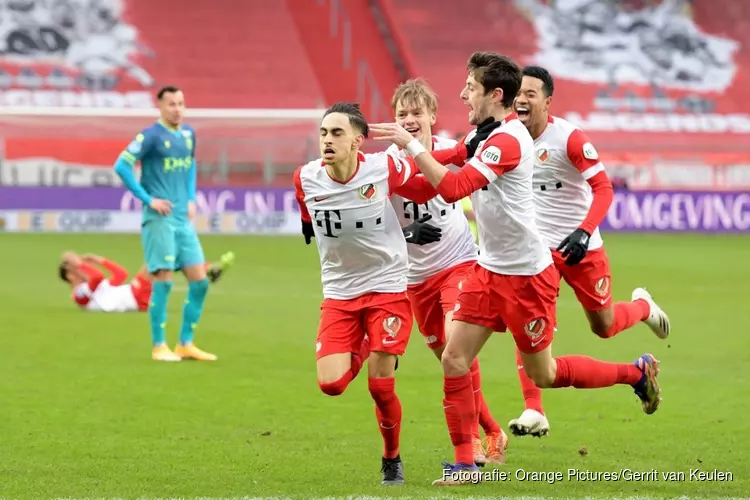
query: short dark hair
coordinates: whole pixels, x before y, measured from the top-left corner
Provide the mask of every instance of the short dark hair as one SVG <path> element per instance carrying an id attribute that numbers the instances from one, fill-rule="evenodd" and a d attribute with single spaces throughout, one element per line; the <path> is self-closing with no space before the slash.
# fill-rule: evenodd
<path id="1" fill-rule="evenodd" d="M 67 283 L 70 283 L 70 280 L 68 279 L 67 266 L 64 262 L 59 265 L 58 273 L 61 280 Z"/>
<path id="2" fill-rule="evenodd" d="M 483 85 L 486 94 L 497 88 L 503 90 L 502 106 L 510 108 L 521 87 L 522 77 L 521 69 L 513 60 L 506 56 L 492 52 L 475 52 L 470 58 L 467 64 L 467 69 L 472 73 L 475 80 Z"/>
<path id="3" fill-rule="evenodd" d="M 179 92 L 182 90 L 180 88 L 176 86 L 169 85 L 163 87 L 158 91 L 157 96 L 158 100 L 162 100 L 162 99 L 166 93 L 174 93 Z"/>
<path id="4" fill-rule="evenodd" d="M 554 92 L 554 80 L 550 73 L 545 68 L 538 66 L 528 66 L 523 69 L 523 75 L 541 80 L 543 84 L 542 88 L 546 97 L 552 96 Z"/>
<path id="5" fill-rule="evenodd" d="M 323 118 L 328 115 L 334 113 L 339 113 L 347 115 L 351 126 L 357 130 L 367 139 L 369 132 L 369 127 L 366 119 L 361 111 L 358 103 L 348 102 L 338 102 L 329 107 L 324 113 Z"/>

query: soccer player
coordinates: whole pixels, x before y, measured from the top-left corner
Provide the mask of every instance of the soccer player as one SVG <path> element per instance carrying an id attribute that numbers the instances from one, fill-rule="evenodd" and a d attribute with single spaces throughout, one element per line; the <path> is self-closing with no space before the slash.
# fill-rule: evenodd
<path id="1" fill-rule="evenodd" d="M 375 403 L 377 419 L 384 443 L 384 451 L 381 462 L 382 484 L 395 485 L 404 483 L 403 465 L 399 451 L 402 408 L 396 392 L 394 375 L 397 357 L 404 354 L 411 333 L 413 316 L 406 294 L 408 258 L 407 241 L 388 196 L 416 173 L 407 162 L 390 153 L 363 154 L 359 151 L 370 130 L 357 104 L 337 103 L 327 109 L 320 125 L 319 145 L 322 157 L 295 170 L 294 183 L 302 220 L 302 232 L 308 245 L 314 237 L 320 258 L 324 298 L 316 345 L 317 377 L 320 390 L 331 397 L 342 394 L 368 359 L 368 388 Z"/>
<path id="2" fill-rule="evenodd" d="M 442 238 L 436 244 L 423 246 L 409 245 L 408 295 L 418 327 L 430 348 L 440 360 L 446 342 L 445 323 L 450 321 L 458 291 L 458 285 L 476 261 L 478 252 L 469 224 L 460 204 L 446 202 L 439 195 L 429 200 L 421 198 L 421 190 L 410 192 L 408 183 L 396 189 L 391 201 L 401 224 L 406 226 L 424 214 L 429 214 L 433 222 L 441 231 Z M 403 127 L 429 151 L 454 148 L 456 140 L 432 135 L 432 127 L 437 117 L 437 97 L 422 79 L 413 79 L 401 84 L 395 91 L 391 102 L 396 122 Z M 504 463 L 507 437 L 491 414 L 482 394 L 479 361 L 477 357 L 471 365 L 474 395 L 479 420 L 474 430 L 474 462 L 481 466 L 487 463 Z M 386 151 L 403 158 L 407 153 L 393 144 Z M 483 447 L 479 434 L 479 423 L 487 436 Z"/>
<path id="3" fill-rule="evenodd" d="M 513 102 L 521 86 L 522 71 L 511 59 L 495 53 L 479 52 L 472 55 L 467 64 L 468 75 L 461 97 L 469 109 L 469 123 L 477 127 L 477 133 L 491 130 L 487 139 L 475 144 L 471 134 L 454 149 L 454 154 L 436 154 L 437 160 L 399 124 L 372 125 L 374 139 L 387 140 L 405 148 L 431 186 L 448 202 L 458 201 L 471 193 L 478 226 L 480 249 L 478 263 L 463 282 L 454 311 L 447 343 L 441 359 L 444 373 L 444 409 L 451 439 L 454 446 L 456 464 L 443 464 L 443 476 L 432 483 L 441 486 L 464 484 L 478 477 L 465 477 L 479 470 L 473 462 L 472 427 L 476 414 L 469 366 L 494 331 L 510 331 L 521 352 L 525 371 L 539 388 L 596 388 L 625 384 L 633 387 L 646 413 L 654 413 L 660 400 L 657 382 L 658 361 L 647 353 L 631 364 L 608 363 L 583 356 L 552 357 L 551 345 L 556 325 L 556 303 L 560 279 L 548 247 L 535 225 L 533 184 L 534 144 L 529 133 L 512 110 Z M 450 172 L 442 163 L 464 164 L 459 173 Z"/>
<path id="4" fill-rule="evenodd" d="M 82 310 L 105 312 L 144 312 L 148 310 L 152 287 L 151 279 L 144 265 L 129 283 L 125 283 L 128 277 L 128 271 L 115 261 L 100 256 L 89 254 L 81 256 L 74 252 L 69 251 L 64 253 L 58 270 L 60 278 L 71 287 L 73 300 Z M 206 264 L 208 278 L 211 283 L 217 282 L 234 262 L 234 253 L 228 252 L 223 255 L 218 263 Z M 108 277 L 103 274 L 101 267 L 109 273 Z"/>
<path id="5" fill-rule="evenodd" d="M 204 252 L 191 220 L 195 215 L 197 168 L 195 162 L 196 137 L 192 128 L 182 123 L 185 108 L 184 93 L 177 87 L 170 86 L 160 89 L 157 96 L 160 110 L 160 119 L 137 135 L 118 159 L 114 168 L 124 184 L 143 204 L 142 243 L 148 272 L 154 276 L 149 314 L 152 340 L 152 359 L 159 361 L 177 361 L 186 358 L 213 362 L 217 357 L 198 348 L 194 343 L 194 330 L 201 317 L 209 283 L 206 275 Z M 180 268 L 188 280 L 188 295 L 184 305 L 179 341 L 173 352 L 166 344 L 167 303 L 173 284 L 173 272 Z M 139 182 L 134 175 L 133 166 L 141 161 L 141 177 Z"/>
<path id="6" fill-rule="evenodd" d="M 588 137 L 582 130 L 563 119 L 548 114 L 554 90 L 554 79 L 543 67 L 531 66 L 524 68 L 521 89 L 514 102 L 514 109 L 534 140 L 536 155 L 533 180 L 536 221 L 540 233 L 551 251 L 555 265 L 562 277 L 574 291 L 588 319 L 592 332 L 603 338 L 610 338 L 640 322 L 645 322 L 657 337 L 664 339 L 670 334 L 670 320 L 645 289 L 637 288 L 632 292 L 631 301 L 613 303 L 611 292 L 611 277 L 609 260 L 598 227 L 608 211 L 613 198 L 613 188 L 597 151 Z M 515 435 L 533 435 L 538 437 L 549 433 L 549 423 L 542 408 L 541 392 L 523 370 L 521 355 L 517 352 L 518 371 L 526 408 L 519 418 L 510 421 L 509 426 Z"/>

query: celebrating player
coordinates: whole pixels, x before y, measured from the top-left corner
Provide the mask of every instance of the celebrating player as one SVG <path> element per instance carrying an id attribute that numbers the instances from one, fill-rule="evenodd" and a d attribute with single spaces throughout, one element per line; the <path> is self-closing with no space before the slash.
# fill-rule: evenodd
<path id="1" fill-rule="evenodd" d="M 458 284 L 477 260 L 478 249 L 461 205 L 446 202 L 439 195 L 429 200 L 422 198 L 420 190 L 410 193 L 408 181 L 404 186 L 397 188 L 391 201 L 402 225 L 406 225 L 426 214 L 430 215 L 433 222 L 441 231 L 441 241 L 433 245 L 421 246 L 409 245 L 408 295 L 417 324 L 428 346 L 440 360 L 445 344 L 445 322 L 450 321 L 458 290 Z M 429 151 L 454 148 L 455 140 L 432 135 L 432 126 L 436 121 L 437 97 L 422 79 L 406 81 L 395 90 L 391 103 L 396 122 L 403 127 Z M 471 365 L 474 395 L 479 421 L 486 435 L 485 448 L 480 438 L 478 424 L 474 430 L 474 462 L 480 465 L 487 463 L 503 463 L 507 437 L 490 413 L 481 391 L 481 377 L 478 357 Z M 405 157 L 405 152 L 393 144 L 386 152 Z"/>
<path id="2" fill-rule="evenodd" d="M 494 53 L 480 52 L 472 55 L 468 63 L 468 75 L 461 97 L 469 108 L 469 122 L 484 133 L 491 128 L 488 138 L 477 143 L 471 135 L 454 150 L 454 154 L 436 155 L 441 161 L 455 164 L 461 155 L 469 159 L 458 173 L 451 172 L 428 153 L 422 144 L 396 123 L 371 126 L 376 139 L 388 140 L 406 149 L 428 181 L 447 202 L 457 201 L 471 193 L 478 226 L 480 249 L 478 263 L 463 282 L 454 311 L 446 346 L 441 359 L 444 373 L 444 407 L 451 440 L 455 448 L 456 464 L 444 464 L 443 476 L 432 484 L 438 485 L 466 484 L 474 478 L 466 476 L 478 469 L 473 462 L 472 428 L 476 412 L 469 366 L 494 331 L 510 330 L 522 356 L 525 371 L 539 388 L 596 388 L 622 384 L 631 385 L 641 400 L 644 411 L 649 414 L 656 410 L 660 399 L 657 381 L 658 361 L 647 353 L 631 364 L 608 363 L 583 356 L 552 357 L 551 345 L 556 323 L 556 303 L 560 278 L 547 245 L 536 227 L 532 183 L 534 160 L 534 143 L 529 133 L 512 110 L 513 102 L 521 86 L 522 74 L 517 65 L 507 57 Z"/>
<path id="3" fill-rule="evenodd" d="M 83 310 L 105 312 L 124 312 L 147 311 L 152 289 L 151 279 L 144 265 L 129 283 L 125 283 L 128 277 L 127 270 L 115 261 L 100 256 L 89 254 L 81 256 L 69 250 L 63 254 L 58 274 L 62 280 L 70 285 L 74 302 Z M 228 252 L 223 255 L 218 263 L 206 264 L 207 276 L 211 283 L 217 282 L 234 261 L 234 253 Z M 103 274 L 100 268 L 104 268 L 109 274 L 109 278 Z"/>
<path id="4" fill-rule="evenodd" d="M 646 323 L 657 337 L 664 339 L 670 334 L 670 319 L 643 288 L 636 288 L 632 293 L 631 301 L 613 304 L 611 293 L 611 276 L 609 262 L 598 227 L 609 209 L 613 196 L 612 185 L 596 150 L 584 132 L 567 121 L 549 114 L 549 108 L 554 90 L 554 81 L 549 72 L 539 66 L 524 67 L 521 89 L 514 102 L 514 109 L 534 140 L 536 155 L 533 181 L 536 222 L 543 239 L 551 250 L 555 265 L 562 277 L 573 289 L 586 314 L 592 331 L 602 338 L 610 338 L 642 321 Z M 510 421 L 509 425 L 514 434 L 541 436 L 549 432 L 549 423 L 542 409 L 541 392 L 524 372 L 520 352 L 517 352 L 519 377 L 527 409 L 518 418 Z"/>
<path id="5" fill-rule="evenodd" d="M 341 395 L 359 372 L 364 362 L 368 360 L 368 387 L 376 407 L 376 415 L 384 442 L 382 462 L 382 484 L 395 485 L 404 483 L 403 466 L 399 451 L 402 408 L 395 391 L 394 375 L 397 357 L 404 353 L 411 333 L 413 319 L 409 301 L 406 296 L 408 256 L 405 236 L 389 198 L 392 191 L 403 184 L 416 173 L 407 162 L 390 153 L 363 154 L 359 150 L 368 134 L 368 125 L 357 104 L 336 103 L 327 110 L 321 123 L 319 140 L 322 157 L 295 170 L 294 183 L 302 220 L 302 232 L 307 244 L 314 236 L 320 257 L 324 298 L 316 346 L 318 384 L 324 393 L 332 396 Z"/>
<path id="6" fill-rule="evenodd" d="M 197 173 L 195 158 L 196 137 L 192 128 L 182 123 L 185 107 L 183 92 L 179 88 L 170 86 L 161 89 L 158 93 L 160 120 L 140 133 L 120 155 L 114 168 L 124 184 L 143 204 L 142 243 L 148 272 L 154 276 L 149 314 L 153 347 L 152 358 L 159 361 L 176 361 L 185 358 L 207 361 L 217 360 L 216 356 L 198 349 L 193 342 L 195 329 L 201 317 L 209 282 L 206 275 L 204 253 L 196 232 L 191 222 L 196 210 L 195 204 Z M 173 271 L 181 268 L 188 281 L 188 295 L 184 305 L 179 341 L 174 351 L 170 350 L 166 342 L 167 303 L 173 284 Z M 135 177 L 133 168 L 140 160 L 142 169 L 140 184 Z"/>

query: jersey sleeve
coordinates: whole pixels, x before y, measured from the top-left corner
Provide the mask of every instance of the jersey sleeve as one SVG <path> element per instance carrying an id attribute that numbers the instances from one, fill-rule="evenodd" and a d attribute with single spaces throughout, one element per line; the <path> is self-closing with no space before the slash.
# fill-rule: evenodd
<path id="1" fill-rule="evenodd" d="M 613 200 L 613 187 L 596 150 L 585 133 L 579 129 L 575 129 L 568 138 L 567 145 L 567 155 L 571 163 L 581 174 L 591 187 L 592 191 L 592 203 L 586 216 L 579 227 L 591 235 L 606 216 Z"/>
<path id="2" fill-rule="evenodd" d="M 445 166 L 449 165 L 453 165 L 460 167 L 466 162 L 467 152 L 466 146 L 464 142 L 458 142 L 454 147 L 440 150 L 433 150 L 431 153 L 432 157 L 439 163 Z"/>
<path id="3" fill-rule="evenodd" d="M 147 130 L 144 130 L 139 133 L 121 153 L 118 160 L 122 160 L 126 162 L 131 166 L 135 166 L 136 163 L 140 161 L 150 152 L 153 147 L 154 141 L 153 135 Z"/>
<path id="4" fill-rule="evenodd" d="M 302 221 L 307 222 L 311 222 L 311 218 L 308 210 L 305 203 L 305 195 L 304 190 L 302 185 L 301 174 L 302 168 L 300 165 L 295 171 L 293 175 L 293 182 L 295 190 L 295 197 L 300 209 L 301 217 Z"/>
<path id="5" fill-rule="evenodd" d="M 125 282 L 128 276 L 127 270 L 121 265 L 116 262 L 106 259 L 102 259 L 101 265 L 109 271 L 111 275 L 109 279 L 110 283 L 114 286 L 117 286 Z"/>
<path id="6" fill-rule="evenodd" d="M 423 175 L 416 175 L 401 186 L 395 189 L 394 193 L 418 204 L 424 204 L 438 195 L 437 191 Z"/>
<path id="7" fill-rule="evenodd" d="M 516 138 L 506 133 L 499 133 L 489 138 L 475 156 L 467 162 L 459 172 L 447 172 L 437 187 L 438 193 L 449 203 L 457 202 L 493 182 L 500 176 L 518 166 L 521 158 L 520 144 Z"/>
<path id="8" fill-rule="evenodd" d="M 386 153 L 387 158 L 389 193 L 393 193 L 397 188 L 403 186 L 407 181 L 415 176 L 419 172 L 411 158 L 405 159 L 400 158 L 394 154 Z"/>
<path id="9" fill-rule="evenodd" d="M 87 283 L 89 290 L 93 293 L 98 287 L 105 278 L 101 271 L 94 267 L 84 262 L 79 265 L 79 269 L 85 274 L 88 279 Z"/>
<path id="10" fill-rule="evenodd" d="M 586 134 L 581 129 L 575 129 L 568 138 L 567 145 L 567 156 L 571 163 L 581 174 L 585 180 L 589 180 L 597 174 L 604 171 L 604 167 L 596 150 Z"/>
<path id="11" fill-rule="evenodd" d="M 519 141 L 512 135 L 505 133 L 499 133 L 492 136 L 484 142 L 482 147 L 467 163 L 464 167 L 465 170 L 468 167 L 477 171 L 483 175 L 490 184 L 502 175 L 512 170 L 518 166 L 521 160 L 521 149 Z"/>

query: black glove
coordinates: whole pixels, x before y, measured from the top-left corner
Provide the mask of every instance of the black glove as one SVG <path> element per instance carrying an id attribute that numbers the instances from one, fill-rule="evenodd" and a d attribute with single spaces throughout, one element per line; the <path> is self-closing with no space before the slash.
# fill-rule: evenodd
<path id="1" fill-rule="evenodd" d="M 588 250 L 590 235 L 584 230 L 579 228 L 565 238 L 557 248 L 558 251 L 562 250 L 562 257 L 566 259 L 564 264 L 571 266 L 578 264 L 583 260 Z"/>
<path id="2" fill-rule="evenodd" d="M 432 218 L 431 214 L 426 214 L 411 224 L 402 228 L 403 233 L 407 243 L 411 243 L 419 245 L 423 245 L 439 241 L 441 237 L 441 229 L 440 229 L 425 222 Z"/>
<path id="3" fill-rule="evenodd" d="M 302 233 L 305 239 L 306 244 L 308 245 L 311 243 L 311 239 L 314 238 L 314 232 L 312 222 L 308 222 L 302 221 Z"/>
<path id="4" fill-rule="evenodd" d="M 480 143 L 488 138 L 491 132 L 502 124 L 501 120 L 496 122 L 492 116 L 480 124 L 477 128 L 476 134 L 472 138 L 466 145 L 467 153 L 467 160 L 473 157 Z"/>

